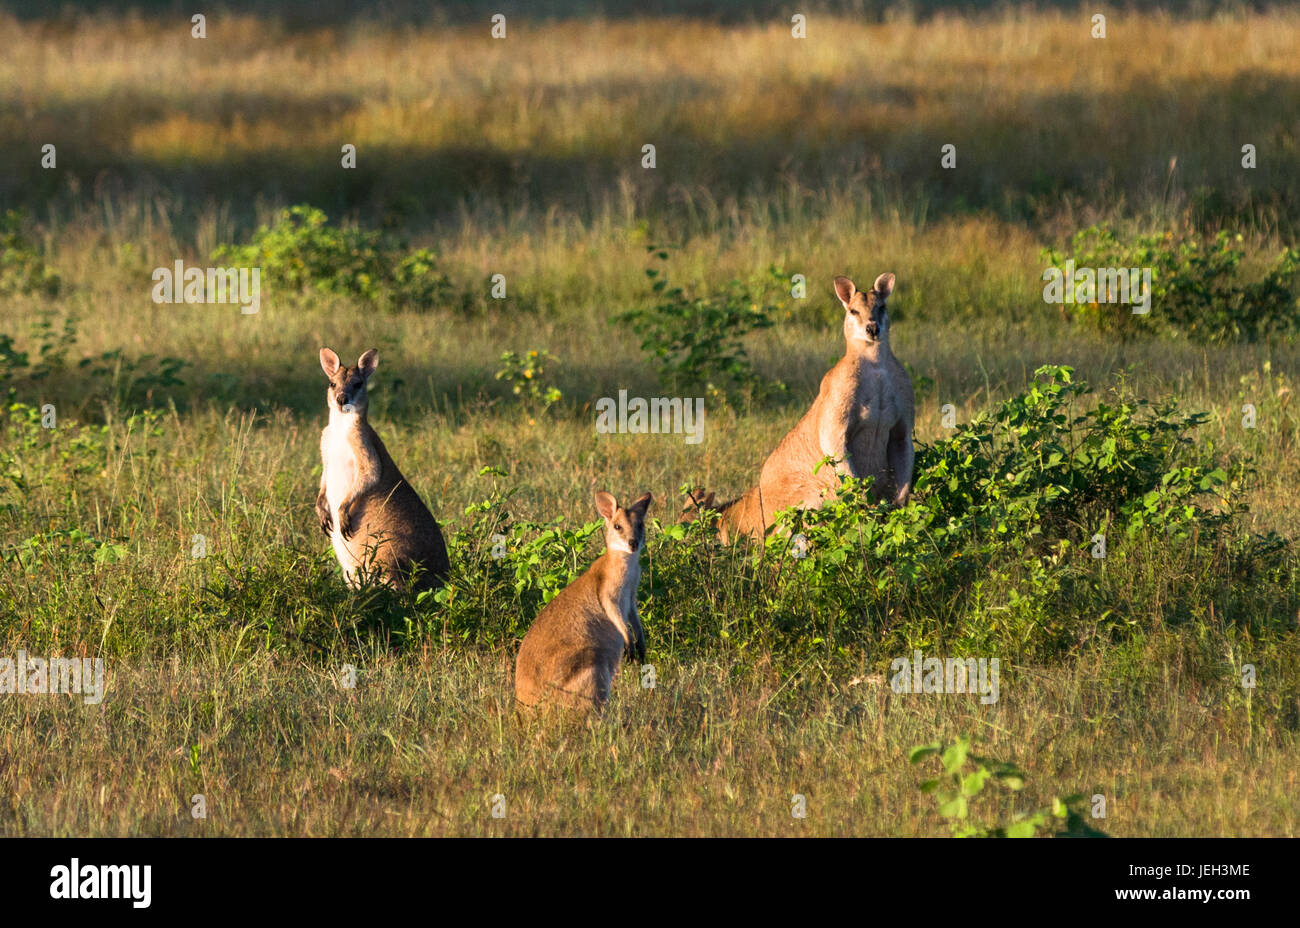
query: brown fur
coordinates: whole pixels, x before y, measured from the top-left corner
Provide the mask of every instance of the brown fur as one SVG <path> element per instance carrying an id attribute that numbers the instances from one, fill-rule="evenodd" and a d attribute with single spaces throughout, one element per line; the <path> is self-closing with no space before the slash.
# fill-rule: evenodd
<path id="1" fill-rule="evenodd" d="M 611 686 L 624 654 L 643 662 L 645 653 L 645 635 L 636 609 L 636 589 L 640 575 L 639 554 L 644 545 L 644 516 L 652 500 L 648 492 L 626 509 L 619 508 L 613 496 L 602 492 L 596 494 L 597 509 L 605 520 L 606 551 L 587 570 L 562 591 L 540 612 L 524 639 L 516 660 L 515 684 L 516 698 L 523 707 L 547 704 L 570 708 L 602 708 L 609 695 Z"/>
<path id="2" fill-rule="evenodd" d="M 348 583 L 357 586 L 363 573 L 374 572 L 389 586 L 405 585 L 413 579 L 416 590 L 438 587 L 450 569 L 444 540 L 437 521 L 402 474 L 368 420 L 367 380 L 377 367 L 377 351 L 367 351 L 353 369 L 340 364 L 337 355 L 327 348 L 321 350 L 321 364 L 331 382 L 326 393 L 331 422 L 321 434 L 323 472 L 315 509 L 323 531 L 330 537 Z"/>

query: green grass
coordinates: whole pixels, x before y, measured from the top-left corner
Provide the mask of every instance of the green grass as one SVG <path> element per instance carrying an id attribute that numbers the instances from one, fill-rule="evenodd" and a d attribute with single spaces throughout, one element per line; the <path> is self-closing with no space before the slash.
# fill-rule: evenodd
<path id="1" fill-rule="evenodd" d="M 1239 229 L 1256 268 L 1296 239 L 1296 17 L 1280 13 L 1204 20 L 1112 15 L 1110 39 L 1094 43 L 1072 13 L 871 24 L 821 22 L 801 46 L 781 23 L 726 26 L 689 20 L 520 25 L 520 41 L 496 47 L 470 28 L 288 30 L 236 16 L 201 47 L 151 19 L 100 18 L 58 27 L 4 22 L 12 40 L 0 70 L 0 208 L 25 207 L 24 230 L 58 290 L 0 294 L 1 361 L 12 402 L 57 407 L 53 433 L 13 407 L 0 416 L 0 654 L 104 656 L 110 692 L 97 709 L 68 698 L 0 696 L 0 834 L 947 834 L 908 750 L 970 733 L 979 751 L 1026 768 L 1024 795 L 995 794 L 988 817 L 1002 821 L 1064 793 L 1107 796 L 1106 832 L 1118 835 L 1295 835 L 1299 700 L 1300 417 L 1294 405 L 1300 346 L 1285 339 L 1207 347 L 1176 339 L 1117 339 L 1071 321 L 1041 299 L 1042 250 L 1097 219 L 1136 231 Z M 516 642 L 541 605 L 538 585 L 517 592 L 482 560 L 491 536 L 467 538 L 456 608 L 346 587 L 314 518 L 324 381 L 315 354 L 327 344 L 347 360 L 377 346 L 371 422 L 448 532 L 480 531 L 466 507 L 510 489 L 509 518 L 576 528 L 595 518 L 591 489 L 656 494 L 651 516 L 674 521 L 687 482 L 735 494 L 751 485 L 766 454 L 802 413 L 843 343 L 829 280 L 840 272 L 864 280 L 896 272 L 894 350 L 918 380 L 917 439 L 937 443 L 947 402 L 963 422 L 1024 390 L 1041 364 L 1067 364 L 1101 391 L 1168 399 L 1209 416 L 1195 434 L 1198 453 L 1251 466 L 1244 504 L 1221 541 L 1116 540 L 1104 565 L 1082 561 L 1079 598 L 1045 608 L 1022 564 L 957 584 L 950 600 L 926 595 L 833 615 L 793 613 L 787 581 L 734 553 L 680 548 L 654 528 L 641 599 L 657 687 L 624 672 L 604 719 L 549 727 L 514 715 L 510 674 Z M 436 306 L 368 306 L 346 293 L 264 294 L 262 312 L 151 303 L 149 272 L 179 258 L 196 265 L 297 201 L 436 250 L 456 299 Z M 757 374 L 789 389 L 757 398 L 708 396 L 705 440 L 595 434 L 596 398 L 661 394 L 654 367 L 618 313 L 654 307 L 646 246 L 673 243 L 668 279 L 693 295 L 721 294 L 733 278 L 760 287 L 770 265 L 808 276 L 808 300 L 773 294 L 775 326 L 745 337 Z M 890 695 L 880 678 L 906 641 L 935 654 L 978 630 L 1004 664 L 1000 699 Z M 503 351 L 551 353 L 545 375 L 563 397 L 547 411 L 496 377 Z M 1285 541 L 1271 564 L 1234 557 L 1235 544 L 1273 531 Z M 589 564 L 596 546 L 547 554 L 545 584 Z M 60 171 L 41 172 L 31 154 L 47 139 L 59 144 Z M 949 178 L 936 167 L 942 142 L 958 144 L 960 170 Z M 338 169 L 342 142 L 357 143 L 364 171 Z M 640 171 L 639 144 L 659 140 L 660 168 Z M 1241 142 L 1261 145 L 1261 169 L 1239 170 Z M 485 297 L 493 273 L 508 276 L 509 300 Z M 60 361 L 56 336 L 71 317 L 77 332 Z M 345 663 L 360 668 L 355 690 L 336 686 Z M 207 796 L 208 819 L 189 817 L 193 794 Z M 1259 668 L 1257 689 L 1239 686 L 1244 663 Z M 791 818 L 792 794 L 808 797 L 808 818 Z M 1258 428 L 1240 427 L 1245 402 L 1258 407 Z"/>

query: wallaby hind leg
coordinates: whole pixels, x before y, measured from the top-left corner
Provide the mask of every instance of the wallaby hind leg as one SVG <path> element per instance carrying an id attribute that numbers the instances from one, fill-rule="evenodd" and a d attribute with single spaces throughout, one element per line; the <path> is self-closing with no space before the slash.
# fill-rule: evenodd
<path id="1" fill-rule="evenodd" d="M 894 496 L 893 502 L 899 506 L 905 505 L 910 497 L 913 482 L 914 452 L 911 429 L 907 423 L 900 421 L 891 431 L 888 447 L 888 461 L 893 478 Z"/>
<path id="2" fill-rule="evenodd" d="M 609 697 L 612 686 L 613 673 L 607 666 L 599 665 L 593 668 L 594 682 L 594 690 L 592 704 L 597 711 L 602 710 Z"/>
<path id="3" fill-rule="evenodd" d="M 625 650 L 625 658 L 637 664 L 643 664 L 645 660 L 646 642 L 644 630 L 634 602 L 629 619 L 631 637 Z"/>
<path id="4" fill-rule="evenodd" d="M 550 695 L 555 702 L 572 708 L 593 707 L 599 710 L 609 696 L 609 682 L 606 674 L 602 673 L 600 668 L 591 663 L 573 674 L 562 684 L 555 687 Z"/>

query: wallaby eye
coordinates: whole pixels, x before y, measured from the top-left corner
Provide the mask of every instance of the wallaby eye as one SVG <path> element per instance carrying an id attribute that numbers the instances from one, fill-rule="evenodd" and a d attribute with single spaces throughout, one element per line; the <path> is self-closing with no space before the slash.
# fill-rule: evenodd
<path id="1" fill-rule="evenodd" d="M 850 314 L 855 317 L 859 317 L 859 312 L 856 310 L 850 310 Z"/>

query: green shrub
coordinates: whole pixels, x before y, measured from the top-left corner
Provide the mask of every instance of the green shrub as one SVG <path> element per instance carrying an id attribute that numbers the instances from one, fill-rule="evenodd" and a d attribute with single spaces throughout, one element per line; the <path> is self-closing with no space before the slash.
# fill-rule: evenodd
<path id="1" fill-rule="evenodd" d="M 79 529 L 64 530 L 57 529 L 39 533 L 0 551 L 0 561 L 13 563 L 25 572 L 36 572 L 55 562 L 93 564 L 98 565 L 115 563 L 125 558 L 128 554 L 126 546 L 116 543 L 99 541 Z"/>
<path id="2" fill-rule="evenodd" d="M 83 423 L 69 418 L 60 410 L 51 410 L 21 402 L 11 402 L 0 406 L 0 508 L 20 509 L 30 505 L 32 491 L 60 490 L 68 500 L 75 500 L 87 481 L 102 473 L 108 458 L 110 443 L 110 426 Z M 127 429 L 149 430 L 151 435 L 161 434 L 157 426 L 158 413 L 148 410 L 125 417 Z M 47 411 L 53 418 L 47 420 Z"/>
<path id="3" fill-rule="evenodd" d="M 24 218 L 20 213 L 9 209 L 0 219 L 0 296 L 31 294 L 53 297 L 62 289 L 59 276 L 48 268 L 38 248 L 28 239 L 23 230 Z"/>
<path id="4" fill-rule="evenodd" d="M 655 303 L 647 308 L 628 311 L 616 317 L 616 321 L 628 324 L 642 340 L 641 348 L 649 354 L 667 388 L 675 390 L 703 388 L 714 394 L 754 394 L 784 389 L 783 383 L 765 380 L 754 369 L 743 343 L 749 333 L 772 326 L 777 307 L 768 300 L 773 288 L 784 288 L 785 275 L 774 267 L 769 269 L 768 279 L 761 287 L 733 279 L 717 294 L 691 295 L 683 287 L 670 286 L 665 270 L 652 266 L 644 272 L 651 281 Z M 653 260 L 667 262 L 668 251 L 658 246 L 647 246 Z"/>
<path id="5" fill-rule="evenodd" d="M 77 405 L 83 409 L 105 405 L 118 409 L 131 409 L 161 405 L 176 398 L 174 388 L 185 386 L 179 374 L 191 363 L 182 358 L 149 354 L 131 357 L 120 348 L 81 358 L 75 368 L 86 381 L 77 392 Z M 67 316 L 60 329 L 55 327 L 53 314 L 43 313 L 31 325 L 34 352 L 19 350 L 12 336 L 0 332 L 0 376 L 8 384 L 11 398 L 17 393 L 14 384 L 32 384 L 69 370 L 68 356 L 78 339 L 78 325 L 75 317 Z"/>
<path id="6" fill-rule="evenodd" d="M 79 369 L 90 378 L 90 386 L 83 401 L 105 403 L 113 407 L 125 409 L 147 408 L 164 405 L 163 399 L 172 399 L 176 388 L 185 386 L 180 374 L 191 362 L 178 357 L 147 354 L 132 358 L 119 348 L 82 359 L 78 364 Z"/>
<path id="7" fill-rule="evenodd" d="M 65 318 L 61 330 L 56 331 L 52 314 L 47 312 L 41 314 L 31 325 L 32 337 L 35 344 L 36 361 L 32 361 L 31 352 L 18 350 L 14 338 L 6 333 L 0 332 L 0 377 L 9 385 L 24 381 L 41 381 L 65 366 L 68 353 L 77 340 L 77 321 L 72 315 Z"/>
<path id="8" fill-rule="evenodd" d="M 1059 268 L 1071 257 L 1077 267 L 1151 268 L 1152 293 L 1150 313 L 1134 314 L 1130 305 L 1092 301 L 1067 305 L 1078 322 L 1127 337 L 1139 334 L 1165 334 L 1207 343 L 1260 339 L 1275 334 L 1294 335 L 1300 328 L 1300 305 L 1297 301 L 1297 289 L 1300 284 L 1300 250 L 1285 248 L 1258 279 L 1245 279 L 1241 266 L 1246 254 L 1242 235 L 1222 231 L 1212 238 L 1190 234 L 1139 235 L 1125 241 L 1106 226 L 1092 226 L 1075 234 L 1065 254 L 1050 248 L 1043 251 L 1044 260 Z"/>
<path id="9" fill-rule="evenodd" d="M 1028 390 L 958 428 L 952 436 L 920 450 L 916 490 L 931 510 L 946 517 L 952 530 L 993 539 L 1001 546 L 1010 534 L 1028 541 L 1042 537 L 1050 543 L 1073 536 L 1088 536 L 1113 521 L 1130 536 L 1150 528 L 1181 539 L 1194 527 L 1214 529 L 1225 523 L 1229 513 L 1218 505 L 1229 475 L 1215 463 L 1212 446 L 1197 446 L 1193 432 L 1209 418 L 1205 413 L 1182 413 L 1171 399 L 1160 403 L 1121 395 L 1078 413 L 1075 404 L 1092 391 L 1086 383 L 1073 381 L 1070 367 L 1048 365 L 1037 370 Z"/>
<path id="10" fill-rule="evenodd" d="M 426 308 L 447 302 L 453 294 L 449 279 L 438 271 L 436 257 L 429 249 L 408 250 L 406 243 L 381 232 L 331 226 L 322 210 L 302 204 L 282 211 L 274 225 L 259 227 L 249 244 L 221 246 L 213 252 L 213 260 L 262 269 L 266 283 L 287 293 L 319 292 L 358 299 L 374 305 Z"/>
<path id="11" fill-rule="evenodd" d="M 552 384 L 546 371 L 559 361 L 548 352 L 534 349 L 520 355 L 512 351 L 505 351 L 500 358 L 501 367 L 494 377 L 511 385 L 511 391 L 535 411 L 545 412 L 562 398 L 562 392 Z"/>
<path id="12" fill-rule="evenodd" d="M 575 529 L 567 529 L 559 518 L 546 523 L 518 520 L 511 515 L 511 500 L 518 490 L 495 487 L 487 499 L 465 507 L 465 520 L 446 538 L 453 571 L 446 584 L 438 590 L 420 594 L 421 613 L 430 628 L 441 628 L 444 635 L 484 643 L 499 643 L 522 635 L 540 609 L 590 565 L 589 541 L 601 532 L 602 522 L 588 522 Z M 487 466 L 479 476 L 506 477 L 505 471 Z"/>
<path id="13" fill-rule="evenodd" d="M 1054 797 L 1049 807 L 1015 814 L 1009 825 L 985 822 L 974 816 L 972 806 L 990 794 L 983 792 L 989 780 L 1015 793 L 1024 789 L 1026 774 L 1016 765 L 970 753 L 971 739 L 963 736 L 948 744 L 937 743 L 914 747 L 909 755 L 910 764 L 918 764 L 935 755 L 943 765 L 943 775 L 920 783 L 921 792 L 935 795 L 940 815 L 947 820 L 953 837 L 986 837 L 1019 838 L 1032 837 L 1055 820 L 1065 829 L 1055 833 L 1059 837 L 1106 837 L 1105 833 L 1089 826 L 1083 815 L 1075 808 L 1082 800 L 1082 796 Z"/>
<path id="14" fill-rule="evenodd" d="M 803 632 L 828 637 L 834 621 L 856 627 L 880 624 L 902 603 L 927 618 L 918 625 L 896 627 L 893 648 L 911 647 L 936 632 L 935 623 L 948 616 L 937 630 L 975 647 L 999 646 L 1046 656 L 1071 643 L 1075 632 L 1064 619 L 1091 597 L 1098 567 L 1096 535 L 1104 535 L 1109 557 L 1124 558 L 1123 544 L 1154 535 L 1176 546 L 1194 536 L 1202 545 L 1225 539 L 1244 474 L 1240 464 L 1233 478 L 1216 461 L 1212 444 L 1196 445 L 1192 433 L 1207 417 L 1177 412 L 1173 404 L 1121 397 L 1080 412 L 1074 407 L 1089 390 L 1066 366 L 1040 368 L 1028 390 L 956 429 L 953 435 L 918 450 L 914 496 L 907 506 L 892 509 L 874 502 L 867 481 L 844 478 L 839 494 L 817 510 L 788 510 L 778 514 L 778 530 L 768 536 L 766 557 L 782 565 L 781 612 L 789 616 L 812 615 L 822 624 Z"/>

